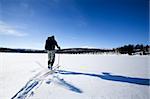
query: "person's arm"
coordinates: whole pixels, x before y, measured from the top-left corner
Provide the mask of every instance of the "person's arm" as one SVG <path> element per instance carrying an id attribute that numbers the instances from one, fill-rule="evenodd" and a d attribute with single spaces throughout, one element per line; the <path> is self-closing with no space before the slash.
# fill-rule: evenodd
<path id="1" fill-rule="evenodd" d="M 59 47 L 56 41 L 55 42 L 56 47 L 60 50 L 61 49 L 60 46 Z"/>
<path id="2" fill-rule="evenodd" d="M 47 50 L 47 41 L 46 39 L 45 46 L 45 50 Z"/>

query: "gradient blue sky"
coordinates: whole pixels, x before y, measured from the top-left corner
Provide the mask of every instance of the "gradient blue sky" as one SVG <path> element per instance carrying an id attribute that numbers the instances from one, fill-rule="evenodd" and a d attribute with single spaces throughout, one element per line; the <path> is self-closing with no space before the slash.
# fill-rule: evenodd
<path id="1" fill-rule="evenodd" d="M 48 36 L 55 35 L 56 38 L 59 44 L 62 48 L 81 47 L 90 47 L 105 48 L 109 48 L 118 47 L 125 44 L 148 44 L 149 36 L 149 0 L 0 0 L 0 47 L 25 48 L 44 49 L 45 41 Z"/>

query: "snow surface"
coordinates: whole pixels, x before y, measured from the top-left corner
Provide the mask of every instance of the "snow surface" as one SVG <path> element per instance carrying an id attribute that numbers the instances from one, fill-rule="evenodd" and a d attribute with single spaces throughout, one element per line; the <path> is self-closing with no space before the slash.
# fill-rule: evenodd
<path id="1" fill-rule="evenodd" d="M 149 73 L 150 69 L 149 60 L 149 56 L 139 56 L 117 55 L 96 55 L 86 54 L 76 55 L 60 54 L 60 63 L 59 61 L 60 68 L 50 72 L 47 68 L 47 54 L 34 54 L 12 53 L 0 53 L 0 99 L 59 99 L 116 99 L 149 99 L 150 90 L 149 85 L 150 74 Z M 58 63 L 58 55 L 56 55 L 55 67 Z"/>

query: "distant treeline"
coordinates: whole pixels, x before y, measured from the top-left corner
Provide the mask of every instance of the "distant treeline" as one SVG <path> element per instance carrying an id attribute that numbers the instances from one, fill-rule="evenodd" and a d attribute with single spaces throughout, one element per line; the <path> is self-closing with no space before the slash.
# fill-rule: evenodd
<path id="1" fill-rule="evenodd" d="M 84 54 L 88 53 L 93 54 L 104 53 L 108 53 L 114 51 L 110 49 L 102 49 L 88 48 L 69 48 L 67 49 L 57 50 L 57 53 L 66 54 Z"/>
<path id="2" fill-rule="evenodd" d="M 149 55 L 150 53 L 150 46 L 149 45 L 137 44 L 138 45 L 128 44 L 130 45 L 125 45 L 121 47 L 117 48 L 114 48 L 113 50 L 118 53 L 123 54 L 136 55 L 134 54 L 145 55 Z"/>
<path id="3" fill-rule="evenodd" d="M 100 53 L 101 51 L 101 53 L 108 52 L 112 52 L 112 50 L 106 49 L 108 50 L 104 49 L 96 49 L 82 48 L 70 48 L 66 49 L 56 50 L 56 53 L 65 54 L 79 54 L 90 53 L 94 53 L 92 54 L 96 53 Z M 0 48 L 0 52 L 7 52 L 22 53 L 46 53 L 46 50 L 40 50 L 26 49 L 19 49 L 5 48 Z"/>
<path id="4" fill-rule="evenodd" d="M 0 52 L 8 52 L 21 53 L 45 53 L 45 50 L 40 50 L 26 49 L 19 49 L 5 48 L 0 48 Z"/>
<path id="5" fill-rule="evenodd" d="M 56 53 L 63 54 L 88 54 L 86 53 L 93 54 L 104 54 L 102 53 L 111 54 L 109 53 L 114 54 L 124 54 L 135 55 L 139 54 L 137 55 L 149 55 L 150 53 L 150 46 L 148 45 L 139 44 L 135 45 L 129 44 L 130 45 L 125 45 L 121 47 L 110 49 L 104 49 L 88 48 L 70 48 L 66 49 L 56 50 Z M 41 50 L 25 49 L 20 49 L 4 48 L 0 48 L 0 52 L 7 52 L 22 53 L 46 53 L 46 51 L 45 50 Z"/>

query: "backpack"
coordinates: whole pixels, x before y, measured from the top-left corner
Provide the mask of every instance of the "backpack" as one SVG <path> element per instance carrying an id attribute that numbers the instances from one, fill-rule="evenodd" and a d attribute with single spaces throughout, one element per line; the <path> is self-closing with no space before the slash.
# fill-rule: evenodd
<path id="1" fill-rule="evenodd" d="M 46 39 L 45 49 L 48 50 L 55 50 L 55 47 L 56 43 L 55 39 L 53 39 L 50 37 L 48 37 L 47 41 Z"/>

